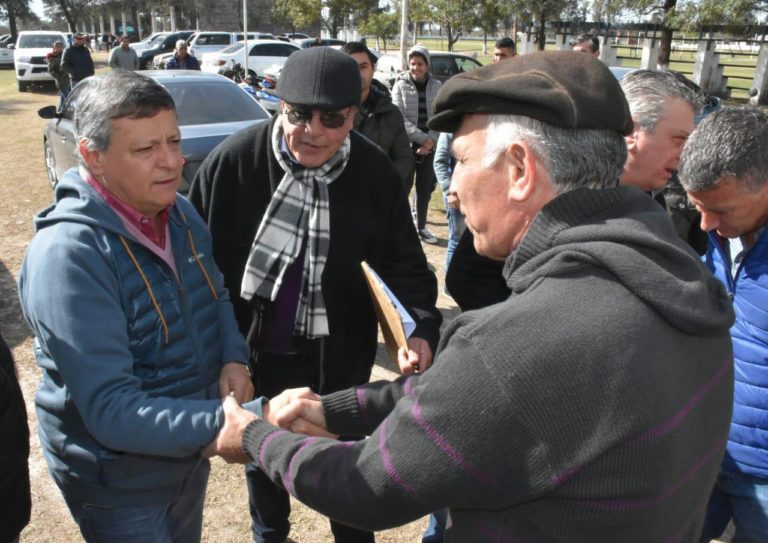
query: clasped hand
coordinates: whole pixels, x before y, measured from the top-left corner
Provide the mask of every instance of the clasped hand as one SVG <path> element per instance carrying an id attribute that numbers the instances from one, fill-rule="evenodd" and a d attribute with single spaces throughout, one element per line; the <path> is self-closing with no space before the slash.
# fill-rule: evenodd
<path id="1" fill-rule="evenodd" d="M 327 431 L 325 418 L 320 397 L 308 388 L 299 388 L 285 391 L 263 406 L 263 419 L 269 423 L 295 433 L 302 433 L 307 435 L 337 438 L 338 436 Z M 245 429 L 253 421 L 259 419 L 256 415 L 239 406 L 234 396 L 227 396 L 223 403 L 225 422 L 218 435 L 202 452 L 204 457 L 220 456 L 229 463 L 250 463 L 251 457 L 244 451 L 242 442 Z"/>

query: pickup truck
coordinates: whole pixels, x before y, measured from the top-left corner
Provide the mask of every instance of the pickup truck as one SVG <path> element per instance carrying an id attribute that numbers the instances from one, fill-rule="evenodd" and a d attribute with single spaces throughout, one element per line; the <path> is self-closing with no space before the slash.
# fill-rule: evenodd
<path id="1" fill-rule="evenodd" d="M 215 52 L 219 51 L 235 43 L 244 39 L 244 34 L 240 32 L 198 31 L 187 39 L 188 49 L 188 53 L 195 56 L 200 61 L 204 53 Z M 172 57 L 172 53 L 159 55 L 154 58 L 153 65 L 154 69 L 164 69 L 167 62 Z M 272 35 L 259 32 L 248 32 L 248 40 L 265 39 L 272 39 Z"/>

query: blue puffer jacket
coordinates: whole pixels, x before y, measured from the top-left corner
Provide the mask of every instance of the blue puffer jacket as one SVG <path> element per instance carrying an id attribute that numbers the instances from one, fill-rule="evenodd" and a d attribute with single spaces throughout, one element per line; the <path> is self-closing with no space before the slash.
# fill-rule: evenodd
<path id="1" fill-rule="evenodd" d="M 768 235 L 763 235 L 747 254 L 740 266 L 735 280 L 730 272 L 731 262 L 727 242 L 710 232 L 710 245 L 704 258 L 706 264 L 725 286 L 733 301 L 736 317 L 731 333 L 733 343 L 735 370 L 734 404 L 733 417 L 723 466 L 725 470 L 738 472 L 768 480 Z"/>
<path id="2" fill-rule="evenodd" d="M 247 360 L 248 348 L 239 332 L 221 275 L 214 263 L 209 233 L 193 207 L 181 196 L 170 210 L 170 240 L 180 280 L 162 260 L 131 238 L 117 214 L 74 170 L 70 170 L 56 187 L 56 203 L 35 217 L 37 233 L 28 250 L 19 276 L 19 293 L 24 314 L 35 334 L 35 355 L 43 373 L 36 400 L 41 442 L 53 477 L 68 499 L 115 506 L 162 503 L 177 495 L 188 474 L 202 460 L 198 452 L 213 440 L 223 422 L 217 383 L 222 363 Z"/>

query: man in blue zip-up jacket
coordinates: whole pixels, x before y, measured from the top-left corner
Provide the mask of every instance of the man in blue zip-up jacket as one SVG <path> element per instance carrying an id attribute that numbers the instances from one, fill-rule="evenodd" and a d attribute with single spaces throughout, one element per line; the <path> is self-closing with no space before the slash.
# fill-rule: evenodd
<path id="1" fill-rule="evenodd" d="M 734 305 L 736 320 L 731 330 L 735 368 L 734 408 L 726 453 L 721 470 L 709 503 L 707 518 L 701 540 L 707 542 L 721 535 L 729 521 L 734 520 L 737 542 L 768 542 L 768 237 L 763 235 L 768 221 L 768 115 L 757 108 L 730 107 L 709 115 L 692 135 L 682 156 L 679 173 L 682 184 L 701 214 L 701 228 L 709 233 L 710 245 L 704 258 L 707 265 L 726 287 Z"/>

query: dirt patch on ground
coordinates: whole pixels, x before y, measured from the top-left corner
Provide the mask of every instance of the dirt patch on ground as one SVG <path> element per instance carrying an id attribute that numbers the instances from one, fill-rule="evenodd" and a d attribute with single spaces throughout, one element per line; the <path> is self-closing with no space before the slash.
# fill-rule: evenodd
<path id="1" fill-rule="evenodd" d="M 3 122 L 0 138 L 0 163 L 4 165 L 5 178 L 0 185 L 0 294 L 0 329 L 13 350 L 28 409 L 32 435 L 30 465 L 33 499 L 32 520 L 20 537 L 23 543 L 46 543 L 60 541 L 82 541 L 78 529 L 72 520 L 57 488 L 49 477 L 38 442 L 33 400 L 39 377 L 32 353 L 32 338 L 21 316 L 16 285 L 16 279 L 25 249 L 33 235 L 32 216 L 51 203 L 52 195 L 46 179 L 42 147 L 42 135 L 45 122 L 36 115 L 37 108 L 57 103 L 56 92 L 36 87 L 25 93 L 17 92 L 13 70 L 0 70 L 0 112 Z M 214 460 L 205 509 L 203 540 L 210 542 L 250 542 L 250 535 L 247 496 L 242 467 L 228 465 L 219 460 Z M 443 294 L 443 264 L 447 235 L 447 227 L 441 198 L 434 196 L 430 213 L 430 228 L 440 240 L 439 245 L 424 245 L 425 251 L 440 280 L 439 304 L 447 320 L 456 313 L 456 305 Z M 316 543 L 333 541 L 326 518 L 294 501 L 291 538 L 295 543 Z M 377 542 L 400 543 L 418 541 L 426 523 L 424 518 L 407 526 L 377 533 Z M 374 379 L 393 378 L 392 367 L 380 347 Z M 106 54 L 95 54 L 96 63 L 104 67 Z"/>

